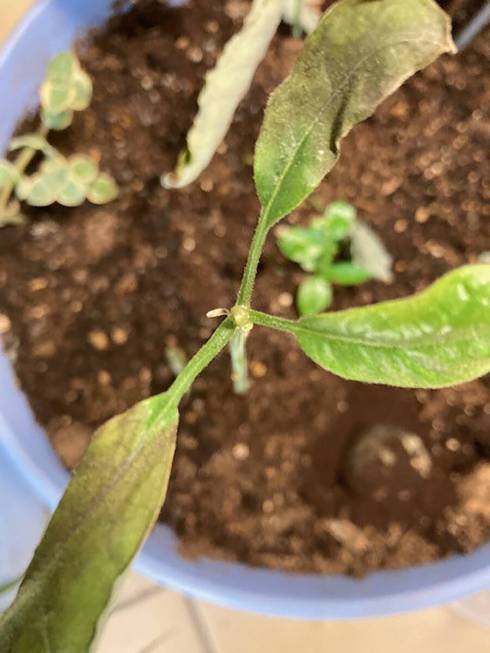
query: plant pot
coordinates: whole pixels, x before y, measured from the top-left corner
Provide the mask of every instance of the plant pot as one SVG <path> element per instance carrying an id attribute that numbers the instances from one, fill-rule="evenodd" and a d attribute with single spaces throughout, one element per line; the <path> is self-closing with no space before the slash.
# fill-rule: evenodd
<path id="1" fill-rule="evenodd" d="M 137 570 L 158 582 L 196 597 L 229 606 L 267 614 L 309 619 L 334 619 L 384 615 L 419 609 L 434 604 L 447 602 L 490 586 L 490 545 L 484 546 L 471 555 L 454 557 L 434 564 L 397 571 L 376 572 L 361 581 L 341 576 L 323 576 L 292 574 L 252 568 L 244 565 L 206 560 L 193 561 L 185 560 L 178 554 L 176 539 L 168 527 L 158 525 L 143 549 L 135 564 Z M 35 101 L 37 89 L 43 77 L 47 63 L 54 54 L 69 47 L 79 32 L 99 23 L 108 15 L 113 0 L 43 0 L 28 16 L 7 45 L 0 57 L 0 97 L 9 99 L 3 106 L 0 127 L 0 148 L 4 147 L 18 120 Z M 16 386 L 10 363 L 4 354 L 0 354 L 0 424 L 1 442 L 5 452 L 41 499 L 53 510 L 57 504 L 68 480 L 68 474 L 61 465 L 41 428 L 36 424 L 26 400 Z"/>

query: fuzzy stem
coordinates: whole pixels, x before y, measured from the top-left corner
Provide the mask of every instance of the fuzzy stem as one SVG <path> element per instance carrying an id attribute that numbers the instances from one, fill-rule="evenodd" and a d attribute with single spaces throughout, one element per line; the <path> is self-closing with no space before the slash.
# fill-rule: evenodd
<path id="1" fill-rule="evenodd" d="M 242 306 L 249 307 L 251 301 L 252 293 L 257 273 L 258 266 L 269 230 L 266 220 L 262 218 L 259 221 L 251 245 L 248 258 L 242 280 L 238 295 L 237 304 Z"/>

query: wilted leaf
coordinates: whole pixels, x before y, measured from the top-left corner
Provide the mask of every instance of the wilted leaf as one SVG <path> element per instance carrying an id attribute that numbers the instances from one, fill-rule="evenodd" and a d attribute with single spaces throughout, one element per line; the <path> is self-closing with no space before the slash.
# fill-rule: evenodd
<path id="1" fill-rule="evenodd" d="M 320 366 L 346 379 L 404 387 L 444 387 L 473 379 L 490 372 L 490 265 L 474 265 L 460 268 L 448 274 L 424 291 L 409 298 L 381 303 L 376 305 L 304 318 L 290 326 L 304 352 Z"/>
<path id="2" fill-rule="evenodd" d="M 386 282 L 391 282 L 393 278 L 392 268 L 393 258 L 386 249 L 381 239 L 371 227 L 364 222 L 358 221 L 355 225 L 351 234 L 351 249 L 352 261 L 361 268 L 367 271 L 372 278 Z"/>
<path id="3" fill-rule="evenodd" d="M 49 129 L 60 131 L 65 129 L 70 126 L 73 120 L 74 115 L 72 110 L 68 110 L 62 113 L 57 114 L 48 112 L 43 107 L 41 110 L 41 120 L 43 124 Z"/>
<path id="4" fill-rule="evenodd" d="M 305 279 L 299 286 L 296 299 L 297 308 L 300 315 L 312 315 L 327 309 L 332 302 L 333 294 L 331 285 L 325 280 L 316 276 L 312 276 Z"/>
<path id="5" fill-rule="evenodd" d="M 88 156 L 84 155 L 74 155 L 69 158 L 70 173 L 78 182 L 89 185 L 93 183 L 97 177 L 99 170 L 97 162 L 96 162 Z"/>
<path id="6" fill-rule="evenodd" d="M 114 179 L 109 175 L 105 173 L 101 173 L 96 179 L 90 187 L 87 194 L 87 199 L 91 202 L 98 205 L 109 203 L 118 197 L 119 191 L 118 187 Z"/>
<path id="7" fill-rule="evenodd" d="M 356 123 L 371 115 L 380 102 L 393 92 L 413 73 L 429 64 L 443 52 L 455 51 L 450 35 L 450 20 L 433 0 L 341 0 L 325 14 L 316 30 L 308 37 L 292 74 L 271 96 L 256 149 L 255 164 L 255 180 L 262 207 L 261 220 L 270 227 L 301 203 L 316 187 L 337 161 L 340 141 Z"/>
<path id="8" fill-rule="evenodd" d="M 175 172 L 165 176 L 162 181 L 167 188 L 180 188 L 194 181 L 207 166 L 228 131 L 237 107 L 248 91 L 257 68 L 264 56 L 281 20 L 282 12 L 282 0 L 254 0 L 251 10 L 244 22 L 242 30 L 231 38 L 213 70 L 207 74 L 205 84 L 198 100 L 199 110 L 187 139 L 187 150 L 180 160 Z"/>
<path id="9" fill-rule="evenodd" d="M 144 401 L 122 415 L 114 418 L 98 430 L 78 469 L 74 474 L 27 571 L 15 602 L 0 620 L 0 650 L 4 653 L 33 653 L 37 651 L 85 653 L 95 638 L 99 619 L 108 606 L 115 581 L 123 574 L 140 548 L 156 519 L 165 496 L 173 457 L 178 416 L 164 395 Z"/>

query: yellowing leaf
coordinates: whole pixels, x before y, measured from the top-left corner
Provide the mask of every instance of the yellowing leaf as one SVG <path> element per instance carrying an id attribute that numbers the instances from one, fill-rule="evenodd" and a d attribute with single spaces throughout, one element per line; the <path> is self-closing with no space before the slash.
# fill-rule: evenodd
<path id="1" fill-rule="evenodd" d="M 33 653 L 38 651 L 58 653 L 86 653 L 96 636 L 99 619 L 111 599 L 113 584 L 124 572 L 138 551 L 158 516 L 166 492 L 174 450 L 178 417 L 176 409 L 169 405 L 165 394 L 145 401 L 123 414 L 112 419 L 97 432 L 80 466 L 74 474 L 27 571 L 14 604 L 0 619 L 0 652 L 5 653 Z"/>
<path id="2" fill-rule="evenodd" d="M 163 183 L 167 188 L 180 188 L 193 182 L 209 164 L 216 150 L 224 138 L 230 126 L 237 107 L 248 91 L 257 68 L 264 56 L 281 20 L 282 12 L 282 0 L 254 0 L 251 10 L 244 22 L 242 30 L 231 38 L 227 44 L 215 68 L 207 74 L 205 84 L 198 100 L 199 110 L 187 139 L 187 150 L 183 154 L 175 172 L 164 176 Z"/>

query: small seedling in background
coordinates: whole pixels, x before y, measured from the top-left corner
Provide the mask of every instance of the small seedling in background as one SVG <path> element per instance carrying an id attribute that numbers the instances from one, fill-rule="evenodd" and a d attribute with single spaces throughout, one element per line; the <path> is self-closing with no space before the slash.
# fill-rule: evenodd
<path id="1" fill-rule="evenodd" d="M 46 140 L 50 130 L 62 131 L 71 125 L 75 111 L 83 111 L 89 106 L 92 95 L 92 83 L 89 77 L 82 69 L 75 55 L 70 52 L 63 52 L 55 57 L 48 66 L 46 79 L 40 90 L 41 106 L 41 125 L 38 132 L 12 138 L 8 152 L 20 151 L 15 160 L 0 159 L 0 226 L 22 224 L 25 220 L 21 212 L 21 202 L 36 207 L 43 207 L 56 203 L 69 207 L 79 206 L 87 200 L 95 204 L 105 204 L 115 199 L 118 194 L 117 184 L 111 176 L 100 171 L 98 163 L 88 156 L 81 154 L 65 157 Z M 43 157 L 36 172 L 28 176 L 26 170 L 36 155 Z"/>
<path id="2" fill-rule="evenodd" d="M 300 315 L 311 315 L 329 308 L 333 300 L 333 285 L 348 286 L 358 285 L 374 278 L 390 282 L 392 259 L 376 234 L 366 225 L 358 219 L 355 207 L 345 201 L 335 201 L 328 206 L 321 217 L 314 218 L 307 227 L 296 226 L 279 228 L 277 240 L 279 248 L 283 255 L 300 266 L 306 272 L 310 273 L 299 286 L 296 299 L 297 308 Z"/>

